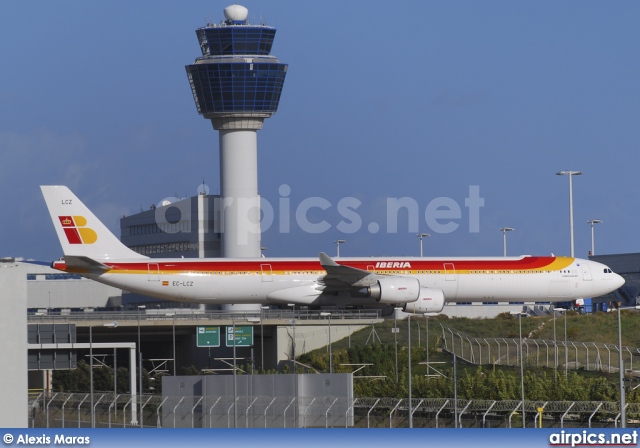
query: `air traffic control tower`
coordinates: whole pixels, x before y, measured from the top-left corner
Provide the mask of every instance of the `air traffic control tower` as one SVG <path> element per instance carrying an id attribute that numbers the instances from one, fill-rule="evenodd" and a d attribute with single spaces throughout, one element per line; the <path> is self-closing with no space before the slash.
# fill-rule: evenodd
<path id="1" fill-rule="evenodd" d="M 288 66 L 270 54 L 275 35 L 277 29 L 262 24 L 253 26 L 247 19 L 249 10 L 239 5 L 232 5 L 224 9 L 225 21 L 218 24 L 210 24 L 196 30 L 202 54 L 192 65 L 187 65 L 186 69 L 198 112 L 205 118 L 211 120 L 214 129 L 219 131 L 221 195 L 224 205 L 222 213 L 222 256 L 231 258 L 260 257 L 260 202 L 258 194 L 257 147 L 257 130 L 262 129 L 264 119 L 274 114 L 277 110 Z"/>

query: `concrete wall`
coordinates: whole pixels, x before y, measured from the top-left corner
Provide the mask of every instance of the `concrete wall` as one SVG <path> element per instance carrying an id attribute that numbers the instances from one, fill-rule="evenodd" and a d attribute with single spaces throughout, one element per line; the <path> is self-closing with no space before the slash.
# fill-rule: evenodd
<path id="1" fill-rule="evenodd" d="M 500 303 L 492 305 L 488 305 L 480 303 L 476 303 L 471 305 L 467 305 L 447 304 L 441 313 L 450 317 L 485 318 L 493 318 L 502 313 L 517 313 L 523 311 L 523 307 L 527 305 L 532 307 L 536 304 L 532 302 L 526 302 L 526 305 L 518 304 Z"/>
<path id="2" fill-rule="evenodd" d="M 0 426 L 5 427 L 26 428 L 28 424 L 28 394 L 27 371 L 27 291 L 26 270 L 18 263 L 4 259 L 0 264 L 0 292 L 2 304 L 2 313 L 0 313 L 0 359 L 2 359 L 2 381 L 0 381 L 0 399 L 3 403 L 0 407 Z"/>
<path id="3" fill-rule="evenodd" d="M 163 398 L 162 427 L 219 427 L 223 428 L 310 427 L 344 427 L 353 425 L 353 374 L 337 374 L 257 375 L 219 375 L 162 377 Z"/>
<path id="4" fill-rule="evenodd" d="M 295 327 L 295 353 L 296 357 L 319 348 L 329 346 L 329 332 L 328 319 L 317 325 L 310 325 L 306 321 L 304 326 L 299 325 Z M 293 326 L 277 326 L 277 347 L 275 355 L 278 363 L 282 361 L 289 361 L 292 353 L 293 330 Z M 344 324 L 339 321 L 333 320 L 331 327 L 331 344 L 347 337 L 351 334 L 370 325 L 348 325 Z"/>
<path id="5" fill-rule="evenodd" d="M 65 274 L 47 266 L 25 262 L 18 263 L 22 268 L 22 274 L 25 278 L 27 291 L 27 299 L 26 306 L 30 309 L 66 309 L 101 308 L 109 306 L 109 297 L 119 297 L 123 294 L 120 289 L 105 285 L 85 278 L 77 279 L 47 279 L 47 275 L 60 276 Z M 32 279 L 27 280 L 28 273 Z"/>

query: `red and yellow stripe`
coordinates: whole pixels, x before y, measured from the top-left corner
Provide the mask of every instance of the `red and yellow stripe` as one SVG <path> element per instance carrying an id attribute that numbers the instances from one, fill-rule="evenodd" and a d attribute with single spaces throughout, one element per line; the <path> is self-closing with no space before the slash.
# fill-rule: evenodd
<path id="1" fill-rule="evenodd" d="M 568 257 L 527 256 L 517 259 L 472 259 L 409 259 L 405 258 L 340 260 L 339 264 L 371 272 L 406 274 L 443 273 L 445 269 L 449 273 L 463 274 L 503 272 L 510 273 L 544 271 L 559 271 L 568 267 L 576 259 Z M 104 264 L 112 268 L 108 274 L 146 274 L 173 275 L 185 272 L 222 275 L 262 273 L 276 275 L 316 273 L 325 271 L 319 261 L 314 259 L 289 259 L 239 260 L 189 260 L 165 261 L 150 259 L 143 262 L 104 262 Z M 55 262 L 52 266 L 56 269 L 69 272 L 80 272 L 78 268 L 67 267 L 64 262 Z M 388 263 L 398 262 L 398 267 L 375 268 L 376 264 L 382 261 Z"/>

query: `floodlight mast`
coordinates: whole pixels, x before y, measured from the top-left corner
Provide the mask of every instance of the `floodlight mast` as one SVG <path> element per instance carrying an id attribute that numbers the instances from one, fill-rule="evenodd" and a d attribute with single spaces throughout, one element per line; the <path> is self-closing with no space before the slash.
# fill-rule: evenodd
<path id="1" fill-rule="evenodd" d="M 420 233 L 416 235 L 419 239 L 420 243 L 420 256 L 422 259 L 423 255 L 423 238 L 428 237 L 432 236 L 431 235 L 427 233 Z"/>
<path id="2" fill-rule="evenodd" d="M 595 255 L 594 230 L 594 224 L 602 223 L 602 220 L 598 219 L 592 219 L 587 221 L 587 223 L 589 223 L 591 227 L 591 250 L 590 255 L 593 256 Z"/>
<path id="3" fill-rule="evenodd" d="M 337 256 L 339 259 L 340 255 L 340 245 L 346 243 L 346 240 L 342 239 L 339 239 L 334 241 L 335 245 L 336 243 L 337 249 Z"/>
<path id="4" fill-rule="evenodd" d="M 564 170 L 556 173 L 556 175 L 569 175 L 569 202 L 570 224 L 570 256 L 573 257 L 575 256 L 574 251 L 574 236 L 573 213 L 573 200 L 572 177 L 575 175 L 582 175 L 581 171 Z"/>
<path id="5" fill-rule="evenodd" d="M 515 230 L 514 228 L 510 227 L 502 227 L 504 228 L 500 228 L 500 230 L 503 234 L 503 256 L 506 257 L 507 255 L 507 249 L 506 234 L 507 232 Z"/>

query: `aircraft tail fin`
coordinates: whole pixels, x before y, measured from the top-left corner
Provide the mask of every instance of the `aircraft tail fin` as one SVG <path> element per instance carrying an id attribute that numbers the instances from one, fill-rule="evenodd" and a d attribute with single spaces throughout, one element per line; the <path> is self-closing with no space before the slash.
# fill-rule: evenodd
<path id="1" fill-rule="evenodd" d="M 41 186 L 43 195 L 65 256 L 85 257 L 96 260 L 148 258 L 126 247 L 66 186 Z"/>

